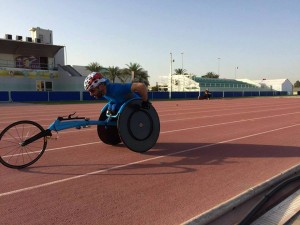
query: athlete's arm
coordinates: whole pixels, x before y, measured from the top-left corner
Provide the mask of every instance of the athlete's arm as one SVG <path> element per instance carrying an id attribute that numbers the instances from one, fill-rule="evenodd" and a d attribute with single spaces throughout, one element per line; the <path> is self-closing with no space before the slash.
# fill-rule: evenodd
<path id="1" fill-rule="evenodd" d="M 132 83 L 131 90 L 133 92 L 138 92 L 142 99 L 142 100 L 146 102 L 147 100 L 148 102 L 148 91 L 146 85 L 143 83 Z"/>

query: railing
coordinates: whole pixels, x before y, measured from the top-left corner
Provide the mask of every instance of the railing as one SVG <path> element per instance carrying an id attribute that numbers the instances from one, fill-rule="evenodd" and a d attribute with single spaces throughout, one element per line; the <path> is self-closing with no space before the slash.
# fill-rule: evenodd
<path id="1" fill-rule="evenodd" d="M 211 87 L 226 88 L 260 88 L 260 87 L 253 85 L 249 84 L 248 86 L 248 84 L 244 84 L 230 83 L 200 83 L 200 87 L 209 87 L 207 88 Z"/>
<path id="2" fill-rule="evenodd" d="M 0 66 L 3 67 L 12 67 L 12 68 L 16 67 L 16 61 L 14 61 L 4 60 L 0 59 Z"/>
<path id="3" fill-rule="evenodd" d="M 54 70 L 54 65 L 49 63 L 45 63 L 27 62 L 22 62 L 14 60 L 6 60 L 0 59 L 0 67 L 18 68 L 28 69 L 32 69 L 49 70 Z"/>
<path id="4" fill-rule="evenodd" d="M 89 93 L 85 91 L 84 92 L 80 91 L 0 91 L 0 102 L 36 102 L 67 101 L 99 101 L 92 97 L 91 97 Z M 244 97 L 252 97 L 263 96 L 261 97 L 270 96 L 284 96 L 292 94 L 285 91 L 248 91 L 244 90 L 242 91 L 215 91 L 211 92 L 213 98 L 221 98 Z M 172 92 L 171 97 L 173 99 L 197 99 L 199 95 L 204 97 L 204 91 L 199 92 Z M 150 100 L 169 99 L 169 92 L 148 92 L 148 96 Z M 104 100 L 103 98 L 99 100 Z M 297 93 L 300 95 L 300 92 Z"/>

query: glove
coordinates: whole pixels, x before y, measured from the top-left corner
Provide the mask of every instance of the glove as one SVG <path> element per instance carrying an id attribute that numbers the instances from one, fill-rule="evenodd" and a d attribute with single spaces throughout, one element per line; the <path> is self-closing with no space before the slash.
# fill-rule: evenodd
<path id="1" fill-rule="evenodd" d="M 111 110 L 107 110 L 106 114 L 109 116 L 112 116 L 113 115 L 113 111 Z"/>
<path id="2" fill-rule="evenodd" d="M 144 109 L 145 109 L 149 110 L 151 106 L 151 104 L 148 100 L 146 101 L 142 101 L 141 107 Z"/>

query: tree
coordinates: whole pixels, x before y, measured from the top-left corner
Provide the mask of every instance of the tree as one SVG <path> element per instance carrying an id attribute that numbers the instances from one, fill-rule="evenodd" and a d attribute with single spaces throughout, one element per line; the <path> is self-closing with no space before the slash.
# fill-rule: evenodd
<path id="1" fill-rule="evenodd" d="M 93 72 L 100 72 L 101 68 L 102 70 L 103 68 L 100 64 L 96 62 L 93 62 L 91 63 L 87 66 L 85 68 L 90 71 Z"/>
<path id="2" fill-rule="evenodd" d="M 209 72 L 205 75 L 201 77 L 204 78 L 219 78 L 219 75 L 216 74 L 212 72 Z"/>
<path id="3" fill-rule="evenodd" d="M 123 69 L 123 74 L 126 78 L 126 76 L 130 76 L 130 78 L 133 71 L 134 73 L 134 78 L 133 82 L 141 82 L 145 84 L 146 86 L 150 86 L 149 85 L 148 77 L 149 78 L 148 72 L 141 67 L 140 64 L 136 63 L 129 63 L 131 64 L 126 64 L 126 65 L 128 68 Z"/>
<path id="4" fill-rule="evenodd" d="M 122 69 L 121 70 L 121 76 L 118 78 L 120 79 L 122 83 L 130 82 L 131 80 L 131 73 L 129 73 L 128 68 L 124 68 Z"/>
<path id="5" fill-rule="evenodd" d="M 119 67 L 111 66 L 113 67 L 108 67 L 107 71 L 108 69 L 108 71 L 106 75 L 109 80 L 113 83 L 114 83 L 116 78 L 120 79 L 122 82 L 122 71 Z"/>
<path id="6" fill-rule="evenodd" d="M 300 81 L 298 80 L 297 80 L 294 85 L 295 88 L 299 88 L 300 86 Z"/>
<path id="7" fill-rule="evenodd" d="M 106 77 L 113 83 L 114 83 L 116 78 L 120 79 L 122 83 L 124 83 L 131 79 L 132 73 L 133 71 L 134 73 L 134 78 L 133 82 L 141 82 L 145 83 L 146 86 L 149 86 L 149 82 L 148 80 L 149 76 L 147 71 L 142 68 L 138 63 L 134 63 L 126 64 L 127 68 L 121 69 L 120 68 L 116 66 L 112 66 L 107 68 L 102 67 L 99 63 L 95 62 L 91 62 L 88 66 L 84 67 L 88 70 L 92 72 L 100 72 Z"/>
<path id="8" fill-rule="evenodd" d="M 155 92 L 159 91 L 159 90 L 158 86 L 153 86 L 151 89 L 151 91 L 157 91 Z"/>
<path id="9" fill-rule="evenodd" d="M 186 70 L 181 68 L 177 68 L 179 69 L 175 69 L 174 71 L 176 75 L 187 75 Z"/>

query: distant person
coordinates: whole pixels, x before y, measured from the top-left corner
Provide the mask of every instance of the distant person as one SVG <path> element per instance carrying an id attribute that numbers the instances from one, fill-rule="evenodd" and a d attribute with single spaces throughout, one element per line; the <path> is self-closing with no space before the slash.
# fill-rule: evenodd
<path id="1" fill-rule="evenodd" d="M 206 89 L 204 92 L 204 96 L 199 95 L 198 98 L 198 100 L 204 100 L 205 99 L 210 100 L 211 96 L 211 91 L 210 93 L 209 89 Z"/>
<path id="2" fill-rule="evenodd" d="M 204 95 L 205 99 L 210 100 L 211 96 L 211 91 L 210 93 L 209 89 L 206 89 L 204 93 Z"/>

